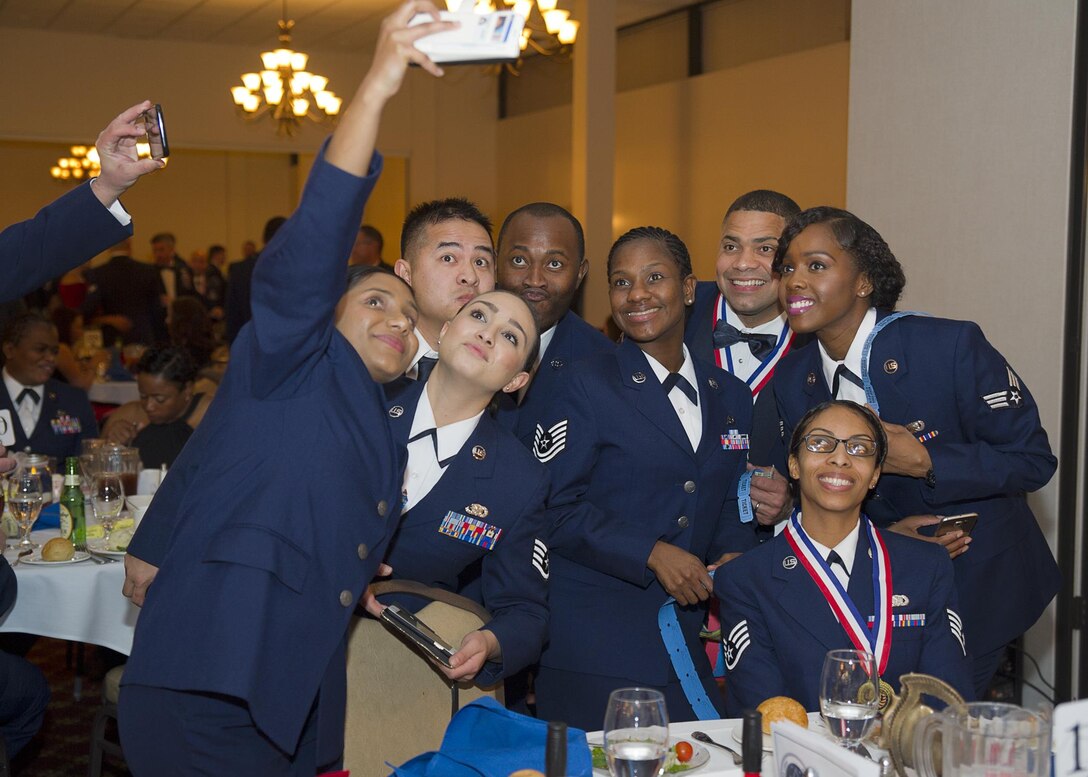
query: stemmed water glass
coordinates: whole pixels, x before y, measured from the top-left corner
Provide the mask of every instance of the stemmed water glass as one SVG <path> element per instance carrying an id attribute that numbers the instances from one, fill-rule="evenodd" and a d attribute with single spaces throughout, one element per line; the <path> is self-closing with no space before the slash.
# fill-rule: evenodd
<path id="1" fill-rule="evenodd" d="M 857 752 L 871 729 L 879 709 L 879 678 L 875 658 L 867 651 L 853 649 L 829 650 L 824 661 L 820 685 L 820 697 L 821 713 L 832 737 L 848 749 Z"/>
<path id="2" fill-rule="evenodd" d="M 668 751 L 668 715 L 664 696 L 660 691 L 642 688 L 621 688 L 612 692 L 609 699 L 603 729 L 605 750 L 611 774 L 615 777 L 656 777 L 663 773 Z"/>
<path id="3" fill-rule="evenodd" d="M 8 498 L 8 506 L 20 529 L 20 540 L 17 546 L 20 551 L 28 551 L 39 546 L 29 540 L 29 535 L 32 527 L 39 515 L 43 505 L 43 493 L 41 475 L 22 469 L 11 477 Z"/>
<path id="4" fill-rule="evenodd" d="M 124 506 L 125 494 L 120 474 L 107 472 L 100 473 L 96 476 L 91 500 L 95 516 L 103 528 L 104 533 L 103 546 L 106 550 L 110 549 L 111 534 L 117 519 Z"/>

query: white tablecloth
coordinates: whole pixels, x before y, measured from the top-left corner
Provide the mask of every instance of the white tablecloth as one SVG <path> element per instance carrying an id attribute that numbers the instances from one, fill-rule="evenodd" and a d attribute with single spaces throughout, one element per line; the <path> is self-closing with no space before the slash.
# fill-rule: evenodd
<path id="1" fill-rule="evenodd" d="M 139 391 L 137 381 L 119 381 L 115 382 L 97 383 L 92 385 L 88 391 L 89 400 L 96 403 L 119 405 L 139 399 Z"/>
<path id="2" fill-rule="evenodd" d="M 20 632 L 105 646 L 126 655 L 131 652 L 134 630 L 139 609 L 121 594 L 124 577 L 124 563 L 97 564 L 89 560 L 80 563 L 54 566 L 29 565 L 21 563 L 15 567 L 18 585 L 18 594 L 15 606 L 0 623 L 0 632 Z M 41 544 L 58 533 L 51 529 L 32 533 L 31 538 Z M 14 563 L 16 553 L 13 548 L 8 548 L 3 555 Z"/>

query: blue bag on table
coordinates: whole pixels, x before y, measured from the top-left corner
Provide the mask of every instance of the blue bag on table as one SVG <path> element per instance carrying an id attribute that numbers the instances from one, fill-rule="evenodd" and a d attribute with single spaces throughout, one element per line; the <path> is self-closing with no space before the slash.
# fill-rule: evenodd
<path id="1" fill-rule="evenodd" d="M 476 700 L 459 710 L 449 723 L 439 751 L 425 753 L 392 770 L 395 777 L 505 777 L 520 769 L 534 769 L 544 772 L 547 722 L 509 711 L 488 696 Z M 566 775 L 573 777 L 591 777 L 592 771 L 590 755 L 584 730 L 568 728 Z"/>

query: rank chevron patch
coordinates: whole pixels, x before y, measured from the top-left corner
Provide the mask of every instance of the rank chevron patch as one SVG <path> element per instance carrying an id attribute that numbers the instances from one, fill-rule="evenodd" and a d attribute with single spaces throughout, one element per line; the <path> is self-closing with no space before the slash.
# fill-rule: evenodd
<path id="1" fill-rule="evenodd" d="M 952 634 L 960 645 L 964 655 L 966 656 L 965 640 L 961 618 L 956 612 L 949 608 L 946 608 Z"/>
<path id="2" fill-rule="evenodd" d="M 751 643 L 748 630 L 747 620 L 742 620 L 731 630 L 724 643 L 724 654 L 726 669 L 732 671 L 737 665 L 743 653 Z"/>
<path id="3" fill-rule="evenodd" d="M 565 449 L 566 445 L 567 427 L 568 421 L 565 419 L 558 422 L 547 430 L 537 423 L 534 436 L 533 449 L 534 456 L 540 461 L 545 463 L 549 461 Z"/>

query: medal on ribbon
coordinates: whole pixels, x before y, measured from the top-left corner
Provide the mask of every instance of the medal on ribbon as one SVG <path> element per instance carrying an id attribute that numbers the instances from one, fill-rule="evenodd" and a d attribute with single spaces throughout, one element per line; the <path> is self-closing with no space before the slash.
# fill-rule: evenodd
<path id="1" fill-rule="evenodd" d="M 795 511 L 789 520 L 785 530 L 786 538 L 797 557 L 827 601 L 835 616 L 856 649 L 868 651 L 875 657 L 879 674 L 884 673 L 890 655 L 892 628 L 892 579 L 890 561 L 885 545 L 867 517 L 862 515 L 860 519 L 867 535 L 872 553 L 872 570 L 874 613 L 871 627 L 867 625 L 867 619 L 861 615 L 836 575 L 831 571 L 825 560 L 816 550 L 801 524 L 799 511 Z"/>

